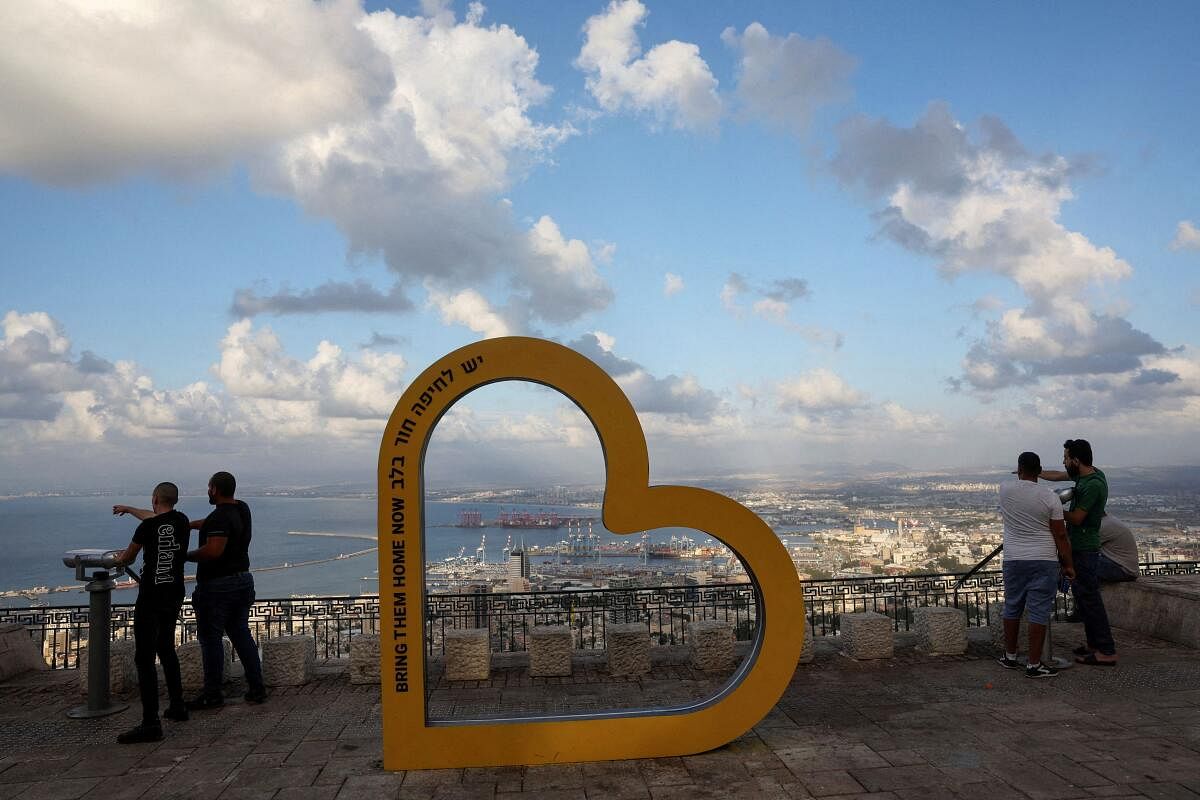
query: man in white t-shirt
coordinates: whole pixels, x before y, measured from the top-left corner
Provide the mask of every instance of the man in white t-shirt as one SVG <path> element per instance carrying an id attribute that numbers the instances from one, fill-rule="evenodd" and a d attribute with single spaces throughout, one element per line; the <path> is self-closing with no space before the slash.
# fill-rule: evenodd
<path id="1" fill-rule="evenodd" d="M 1070 579 L 1074 577 L 1070 544 L 1066 532 L 1062 503 L 1052 490 L 1037 483 L 1042 466 L 1037 453 L 1025 452 L 1018 457 L 1017 481 L 1001 485 L 999 508 L 1003 521 L 1003 536 L 1005 600 L 1003 614 L 1005 653 L 998 663 L 1009 669 L 1020 668 L 1017 653 L 1020 622 L 1023 611 L 1028 613 L 1029 654 L 1026 676 L 1031 678 L 1054 677 L 1057 671 L 1041 662 L 1043 643 L 1052 610 L 1060 572 Z"/>

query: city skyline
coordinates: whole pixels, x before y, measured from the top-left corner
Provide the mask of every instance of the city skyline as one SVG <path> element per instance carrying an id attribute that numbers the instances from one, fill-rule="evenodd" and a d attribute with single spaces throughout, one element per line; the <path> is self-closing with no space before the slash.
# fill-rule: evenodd
<path id="1" fill-rule="evenodd" d="M 1192 3 L 1125 6 L 874 5 L 610 1 L 536 8 L 517 3 L 295 3 L 262 8 L 232 4 L 21 4 L 0 34 L 0 233 L 0 487 L 109 486 L 171 475 L 187 482 L 222 468 L 257 486 L 371 480 L 383 422 L 409 381 L 440 355 L 484 336 L 533 334 L 568 344 L 602 365 L 630 396 L 648 436 L 652 477 L 786 472 L 809 465 L 890 463 L 918 470 L 1006 465 L 1028 448 L 1055 465 L 1063 438 L 1090 438 L 1101 466 L 1195 464 L 1200 438 L 1200 208 L 1194 191 L 1200 74 L 1191 40 L 1200 12 Z M 442 420 L 429 453 L 431 475 L 469 482 L 596 483 L 603 479 L 602 453 L 586 416 L 550 389 L 505 384 L 479 390 Z"/>

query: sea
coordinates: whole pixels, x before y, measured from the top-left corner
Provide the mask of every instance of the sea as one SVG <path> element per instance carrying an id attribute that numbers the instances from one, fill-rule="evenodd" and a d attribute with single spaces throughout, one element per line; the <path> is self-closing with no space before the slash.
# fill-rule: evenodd
<path id="1" fill-rule="evenodd" d="M 353 596 L 377 592 L 376 501 L 368 498 L 324 498 L 280 496 L 243 496 L 253 513 L 253 538 L 250 552 L 258 598 L 282 598 L 306 595 Z M 138 522 L 130 516 L 115 517 L 110 511 L 115 503 L 145 507 L 149 498 L 113 496 L 33 496 L 0 499 L 0 592 L 28 591 L 29 595 L 0 597 L 0 607 L 86 605 L 89 598 L 72 570 L 62 564 L 65 551 L 81 548 L 124 549 Z M 491 563 L 502 560 L 502 550 L 511 535 L 513 546 L 551 545 L 566 538 L 566 529 L 455 528 L 462 511 L 480 511 L 484 522 L 496 520 L 500 511 L 539 513 L 594 519 L 592 528 L 601 543 L 630 542 L 631 537 L 612 534 L 601 525 L 599 508 L 431 501 L 426 503 L 426 561 L 437 562 L 463 554 L 474 557 L 483 544 L 482 556 Z M 689 536 L 699 547 L 712 542 L 707 533 L 681 528 L 665 528 L 649 531 L 651 543 L 666 543 L 674 536 Z M 191 519 L 202 518 L 211 510 L 206 496 L 182 497 L 177 508 Z M 135 590 L 114 591 L 113 603 L 134 602 Z M 808 536 L 799 533 L 783 538 L 785 545 L 809 544 Z M 604 556 L 606 562 L 620 562 L 620 557 Z M 535 564 L 553 557 L 532 558 Z"/>

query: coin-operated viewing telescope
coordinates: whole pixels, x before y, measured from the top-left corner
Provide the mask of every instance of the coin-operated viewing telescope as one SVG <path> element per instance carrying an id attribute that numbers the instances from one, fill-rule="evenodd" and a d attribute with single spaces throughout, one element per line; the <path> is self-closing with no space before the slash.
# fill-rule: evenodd
<path id="1" fill-rule="evenodd" d="M 85 588 L 89 594 L 88 684 L 87 704 L 68 710 L 67 715 L 72 718 L 89 718 L 105 716 L 122 711 L 129 706 L 125 703 L 112 704 L 110 696 L 110 675 L 111 593 L 116 584 L 115 577 L 127 573 L 136 579 L 136 575 L 117 562 L 122 550 L 88 549 L 68 550 L 63 557 L 63 564 L 75 569 L 76 580 L 87 581 Z"/>

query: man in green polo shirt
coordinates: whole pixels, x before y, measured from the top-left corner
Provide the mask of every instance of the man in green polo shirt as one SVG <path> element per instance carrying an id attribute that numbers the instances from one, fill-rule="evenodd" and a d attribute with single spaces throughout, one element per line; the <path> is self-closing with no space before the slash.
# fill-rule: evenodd
<path id="1" fill-rule="evenodd" d="M 1115 645 L 1100 589 L 1098 570 L 1100 553 L 1100 530 L 1108 497 L 1108 486 L 1104 473 L 1093 465 L 1092 447 L 1085 439 L 1065 441 L 1063 461 L 1065 471 L 1043 471 L 1040 477 L 1050 481 L 1074 480 L 1075 486 L 1069 509 L 1064 512 L 1073 555 L 1076 576 L 1072 586 L 1076 608 L 1085 626 L 1086 644 L 1075 651 L 1077 663 L 1098 666 L 1114 666 L 1117 662 Z"/>

